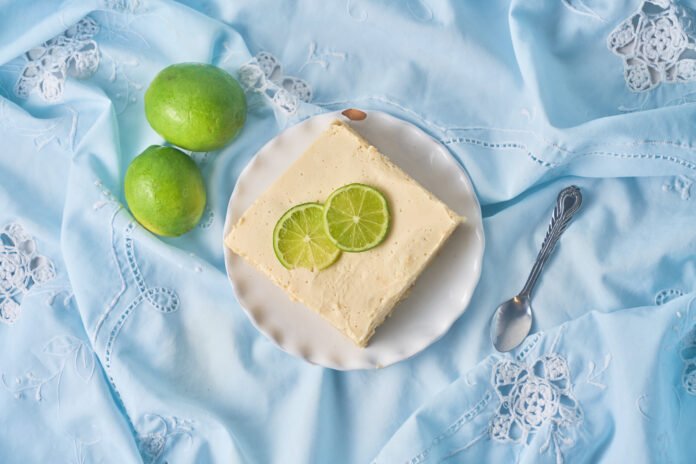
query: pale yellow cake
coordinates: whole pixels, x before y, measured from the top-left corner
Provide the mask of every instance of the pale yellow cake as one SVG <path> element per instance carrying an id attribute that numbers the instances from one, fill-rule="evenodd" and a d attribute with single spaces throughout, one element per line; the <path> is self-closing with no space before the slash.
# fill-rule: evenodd
<path id="1" fill-rule="evenodd" d="M 462 219 L 405 173 L 344 123 L 336 120 L 242 216 L 224 240 L 228 247 L 286 291 L 289 297 L 315 311 L 362 348 L 366 346 L 376 329 L 391 312 L 455 229 Z M 343 253 L 336 263 L 326 269 L 314 272 L 304 269 L 287 270 L 276 258 L 273 247 L 273 229 L 279 218 L 291 207 L 306 202 L 323 202 L 335 189 L 353 183 L 363 183 L 378 189 L 387 197 L 391 214 L 391 229 L 385 241 L 374 249 L 359 253 Z"/>

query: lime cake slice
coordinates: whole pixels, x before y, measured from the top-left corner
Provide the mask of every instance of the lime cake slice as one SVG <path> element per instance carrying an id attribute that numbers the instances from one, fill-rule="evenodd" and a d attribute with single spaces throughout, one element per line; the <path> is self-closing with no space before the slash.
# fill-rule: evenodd
<path id="1" fill-rule="evenodd" d="M 337 120 L 254 202 L 233 227 L 225 239 L 226 246 L 285 290 L 289 297 L 315 311 L 360 347 L 366 346 L 376 329 L 390 314 L 462 220 L 459 216 L 410 177 L 348 126 Z M 298 204 L 324 202 L 337 188 L 356 183 L 372 186 L 384 194 L 389 204 L 391 219 L 389 232 L 383 242 L 374 248 L 360 253 L 345 252 L 329 267 L 316 271 L 300 268 L 289 270 L 281 264 L 274 251 L 273 240 L 274 226 L 288 209 Z"/>

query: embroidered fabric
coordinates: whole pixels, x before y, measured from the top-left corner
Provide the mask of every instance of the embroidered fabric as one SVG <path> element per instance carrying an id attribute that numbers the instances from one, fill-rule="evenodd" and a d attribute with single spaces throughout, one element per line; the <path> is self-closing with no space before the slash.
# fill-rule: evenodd
<path id="1" fill-rule="evenodd" d="M 674 299 L 684 295 L 684 291 L 677 289 L 664 289 L 657 293 L 655 297 L 655 304 L 660 306 Z"/>
<path id="2" fill-rule="evenodd" d="M 104 0 L 104 6 L 108 9 L 121 12 L 135 12 L 141 7 L 143 2 L 140 0 Z"/>
<path id="3" fill-rule="evenodd" d="M 125 228 L 125 254 L 129 269 L 138 289 L 139 293 L 123 311 L 113 326 L 106 344 L 104 355 L 105 367 L 109 373 L 112 365 L 112 354 L 116 340 L 122 328 L 129 316 L 141 303 L 146 302 L 154 309 L 162 313 L 167 314 L 177 311 L 180 306 L 180 300 L 176 291 L 166 287 L 150 287 L 141 273 L 135 254 L 135 246 L 132 233 L 136 226 L 132 221 Z M 100 328 L 115 306 L 119 298 L 114 298 L 107 307 L 95 330 L 94 340 L 96 340 Z M 119 263 L 118 267 L 121 272 L 122 283 L 126 281 Z M 109 376 L 112 386 L 117 390 L 113 377 Z M 114 259 L 116 259 L 116 251 L 114 247 Z M 119 207 L 114 214 L 114 216 L 120 209 Z M 122 293 L 120 289 L 118 296 Z M 126 287 L 122 286 L 122 290 Z"/>
<path id="4" fill-rule="evenodd" d="M 38 254 L 35 240 L 25 232 L 21 225 L 12 223 L 5 226 L 0 233 L 0 322 L 7 324 L 13 324 L 19 316 L 21 311 L 20 305 L 22 298 L 33 286 L 49 281 L 55 277 L 55 269 L 51 260 L 44 256 Z"/>
<path id="5" fill-rule="evenodd" d="M 164 452 L 167 445 L 179 435 L 183 435 L 191 439 L 191 434 L 193 430 L 193 421 L 182 419 L 172 416 L 163 417 L 157 414 L 145 414 L 143 418 L 147 432 L 138 435 L 137 439 L 140 453 L 144 460 L 148 464 L 157 462 Z"/>
<path id="6" fill-rule="evenodd" d="M 500 400 L 500 406 L 490 424 L 490 436 L 497 441 L 529 444 L 532 435 L 540 431 L 543 427 L 548 426 L 548 437 L 539 452 L 547 451 L 552 441 L 555 447 L 557 459 L 561 456 L 560 445 L 572 446 L 575 442 L 566 435 L 570 428 L 576 427 L 582 422 L 583 413 L 573 393 L 569 368 L 566 359 L 555 353 L 550 353 L 539 358 L 531 365 L 521 362 L 505 359 L 498 361 L 493 369 L 491 382 Z"/>
<path id="7" fill-rule="evenodd" d="M 59 360 L 57 367 L 47 369 L 48 373 L 44 375 L 37 375 L 31 370 L 20 376 L 14 378 L 14 382 L 8 382 L 5 373 L 0 374 L 0 380 L 4 389 L 13 394 L 16 399 L 21 400 L 31 393 L 34 400 L 40 403 L 44 398 L 44 388 L 55 381 L 57 402 L 60 403 L 60 384 L 66 368 L 71 360 L 76 375 L 85 383 L 89 382 L 94 373 L 96 365 L 94 353 L 86 343 L 75 337 L 68 335 L 60 335 L 54 337 L 45 344 L 40 354 L 40 359 L 44 367 L 52 365 L 47 358 L 54 358 Z"/>
<path id="8" fill-rule="evenodd" d="M 58 36 L 28 51 L 25 55 L 27 61 L 14 88 L 14 92 L 18 97 L 27 98 L 34 90 L 38 90 L 42 98 L 49 102 L 56 102 L 62 97 L 66 78 L 70 76 L 80 79 L 88 78 L 96 72 L 100 61 L 100 54 L 98 44 L 92 39 L 99 31 L 99 25 L 91 18 L 85 17 Z"/>
<path id="9" fill-rule="evenodd" d="M 694 182 L 694 180 L 687 176 L 683 175 L 678 175 L 669 181 L 665 183 L 662 187 L 663 191 L 668 192 L 673 192 L 679 195 L 682 200 L 689 200 L 691 196 L 691 188 Z"/>
<path id="10" fill-rule="evenodd" d="M 683 6 L 674 4 L 668 0 L 645 0 L 638 11 L 618 25 L 608 36 L 607 45 L 612 52 L 623 58 L 624 64 L 624 75 L 627 87 L 634 92 L 643 92 L 657 87 L 661 82 L 676 83 L 696 80 L 696 29 L 693 19 L 693 11 Z"/>
<path id="11" fill-rule="evenodd" d="M 262 95 L 275 107 L 288 114 L 295 114 L 301 102 L 310 102 L 312 98 L 312 89 L 306 81 L 296 77 L 284 75 L 281 63 L 272 54 L 265 52 L 259 52 L 251 61 L 240 67 L 238 74 L 240 83 L 245 91 Z"/>
<path id="12" fill-rule="evenodd" d="M 683 387 L 688 394 L 696 396 L 696 327 L 689 332 L 687 336 L 680 354 L 684 364 L 681 378 Z"/>

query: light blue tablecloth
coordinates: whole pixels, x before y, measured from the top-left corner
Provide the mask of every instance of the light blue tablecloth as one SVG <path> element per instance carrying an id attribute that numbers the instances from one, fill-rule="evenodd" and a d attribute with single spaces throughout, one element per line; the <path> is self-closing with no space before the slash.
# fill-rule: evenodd
<path id="1" fill-rule="evenodd" d="M 459 1 L 455 0 L 301 1 L 45 0 L 2 2 L 0 10 L 0 368 L 0 463 L 197 463 L 536 462 L 694 462 L 696 454 L 696 184 L 696 16 L 687 3 L 581 0 Z M 224 273 L 221 238 L 226 205 L 237 176 L 258 148 L 285 127 L 314 114 L 349 106 L 386 111 L 417 124 L 448 147 L 469 171 L 483 207 L 486 245 L 482 278 L 469 308 L 443 339 L 411 359 L 377 371 L 340 372 L 313 366 L 282 352 L 253 328 L 235 300 Z M 211 62 L 238 76 L 247 90 L 251 111 L 241 136 L 221 152 L 193 154 L 208 181 L 209 207 L 199 228 L 179 239 L 161 239 L 140 228 L 124 206 L 122 182 L 127 164 L 148 145 L 162 141 L 144 120 L 143 92 L 160 68 L 181 61 Z M 586 201 L 545 271 L 535 296 L 535 335 L 512 354 L 495 354 L 488 339 L 488 322 L 494 308 L 521 287 L 542 239 L 557 192 L 571 182 L 581 187 Z"/>

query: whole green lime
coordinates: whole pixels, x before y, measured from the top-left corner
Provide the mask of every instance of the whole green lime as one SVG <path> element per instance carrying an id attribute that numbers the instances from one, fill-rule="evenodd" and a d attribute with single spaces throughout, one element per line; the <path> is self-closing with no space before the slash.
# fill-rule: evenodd
<path id="1" fill-rule="evenodd" d="M 178 236 L 187 232 L 197 225 L 203 213 L 206 202 L 206 195 L 204 183 L 200 170 L 190 157 L 176 148 L 154 145 L 147 148 L 130 163 L 125 176 L 125 195 L 126 201 L 134 217 L 146 228 L 156 234 L 164 236 Z"/>
<path id="2" fill-rule="evenodd" d="M 164 69 L 155 77 L 146 91 L 144 99 L 146 116 L 153 129 L 169 142 L 180 147 L 194 151 L 209 151 L 221 148 L 237 135 L 244 124 L 246 116 L 246 101 L 244 93 L 238 82 L 227 72 L 213 65 L 194 63 L 181 63 L 172 65 Z"/>

